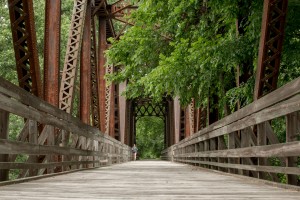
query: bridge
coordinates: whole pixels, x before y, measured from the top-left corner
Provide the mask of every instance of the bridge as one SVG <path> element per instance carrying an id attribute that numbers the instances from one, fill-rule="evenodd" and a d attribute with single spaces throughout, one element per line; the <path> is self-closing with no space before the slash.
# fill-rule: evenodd
<path id="1" fill-rule="evenodd" d="M 30 0 L 7 0 L 7 9 L 10 22 L 18 82 L 18 86 L 0 76 L 0 196 L 4 199 L 155 199 L 300 199 L 300 170 L 299 166 L 300 146 L 300 78 L 295 79 L 282 86 L 277 88 L 288 4 L 288 0 L 264 0 L 261 35 L 254 91 L 254 101 L 221 119 L 218 115 L 218 110 L 211 104 L 198 108 L 193 99 L 187 107 L 181 106 L 178 98 L 167 96 L 158 103 L 149 98 L 127 99 L 120 94 L 126 90 L 126 83 L 119 83 L 106 84 L 105 76 L 110 75 L 117 70 L 116 66 L 110 65 L 106 66 L 105 51 L 111 46 L 109 38 L 119 39 L 127 26 L 135 25 L 125 17 L 138 7 L 124 0 L 114 2 L 103 0 L 75 0 L 71 19 L 63 69 L 60 72 L 61 0 L 46 0 L 45 5 L 44 68 L 40 69 L 34 13 L 34 2 Z M 131 148 L 136 141 L 136 131 L 137 121 L 144 116 L 154 116 L 162 119 L 165 127 L 164 138 L 165 149 L 161 153 L 161 160 L 144 160 L 132 161 L 133 156 Z M 16 138 L 10 136 L 11 126 L 17 118 L 22 120 L 22 126 Z M 278 138 L 272 121 L 276 120 L 281 122 L 286 138 Z M 116 30 L 114 25 L 116 21 L 124 25 Z M 74 102 L 76 94 L 81 101 Z"/>

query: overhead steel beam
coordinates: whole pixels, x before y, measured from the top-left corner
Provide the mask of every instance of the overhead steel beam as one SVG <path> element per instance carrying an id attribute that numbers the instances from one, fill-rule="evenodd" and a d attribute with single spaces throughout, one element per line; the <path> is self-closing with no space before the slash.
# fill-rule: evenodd
<path id="1" fill-rule="evenodd" d="M 286 17 L 287 12 L 288 0 L 264 0 L 263 16 L 262 23 L 261 35 L 259 52 L 258 59 L 258 64 L 256 76 L 255 88 L 254 95 L 254 99 L 256 100 L 277 88 L 277 82 L 279 73 L 280 61 L 282 50 L 284 34 L 284 30 Z"/>
<path id="2" fill-rule="evenodd" d="M 33 2 L 32 0 L 8 0 L 9 11 L 12 31 L 12 35 L 14 47 L 16 63 L 18 78 L 20 87 L 37 96 L 42 98 L 42 84 L 40 75 L 40 71 L 36 41 L 36 35 L 34 19 Z"/>

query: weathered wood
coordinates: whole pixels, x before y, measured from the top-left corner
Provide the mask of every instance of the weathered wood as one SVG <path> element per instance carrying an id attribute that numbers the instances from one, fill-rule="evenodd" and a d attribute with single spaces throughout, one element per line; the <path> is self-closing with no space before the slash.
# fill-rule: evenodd
<path id="1" fill-rule="evenodd" d="M 1 198 L 9 200 L 16 199 L 20 199 L 24 200 L 33 199 L 76 199 L 144 199 L 148 200 L 153 199 L 187 199 L 216 200 L 228 200 L 253 199 L 260 200 L 264 199 L 280 200 L 284 199 L 293 200 L 298 200 L 300 193 L 295 191 L 281 189 L 262 184 L 253 183 L 253 180 L 217 173 L 203 169 L 194 167 L 187 167 L 186 165 L 161 161 L 137 161 L 108 167 L 104 167 L 100 169 L 86 170 L 68 174 L 46 178 L 26 183 L 10 185 L 1 187 L 0 192 Z"/>
<path id="2" fill-rule="evenodd" d="M 194 138 L 184 142 L 179 142 L 178 146 L 181 148 L 182 147 L 189 145 L 195 144 L 195 143 L 219 136 L 249 127 L 275 118 L 289 114 L 300 110 L 299 104 L 300 102 L 300 95 L 297 95 L 286 101 L 282 102 L 281 102 L 275 105 L 265 109 L 261 111 L 250 115 L 236 122 L 230 124 L 221 128 L 215 130 L 201 135 L 196 138 Z"/>
<path id="3" fill-rule="evenodd" d="M 236 143 L 237 139 L 236 139 L 238 136 L 238 132 L 231 132 L 233 133 L 229 133 L 228 136 L 228 149 L 235 149 L 236 147 Z M 236 164 L 239 163 L 239 159 L 235 158 L 233 158 L 229 157 L 228 159 L 228 163 Z M 237 170 L 235 169 L 229 169 L 228 171 L 231 173 L 237 173 Z"/>
<path id="4" fill-rule="evenodd" d="M 264 122 L 262 123 L 257 125 L 257 143 L 260 147 L 261 146 L 267 145 L 267 134 L 266 127 L 268 122 Z M 267 159 L 265 158 L 258 158 L 258 165 L 259 165 L 263 166 L 267 164 Z M 261 172 L 258 174 L 258 178 L 262 179 L 266 179 L 266 174 Z"/>
<path id="5" fill-rule="evenodd" d="M 249 115 L 250 114 L 255 113 L 271 106 L 279 102 L 283 101 L 296 95 L 300 92 L 300 88 L 298 87 L 300 83 L 300 78 L 298 78 L 281 87 L 265 96 L 250 104 L 237 111 L 230 115 L 216 122 L 187 138 L 186 138 L 178 143 L 180 144 L 193 138 L 199 137 L 199 136 L 220 128 L 237 121 Z"/>
<path id="6" fill-rule="evenodd" d="M 300 175 L 300 168 L 296 167 L 287 167 L 269 166 L 257 166 L 253 165 L 235 164 L 224 163 L 214 162 L 197 161 L 193 160 L 187 160 L 184 162 L 190 163 L 194 163 L 208 165 L 219 167 L 237 169 L 250 171 L 261 172 L 280 173 L 288 173 L 296 175 Z M 180 160 L 181 159 L 177 160 L 180 161 Z"/>
<path id="7" fill-rule="evenodd" d="M 5 154 L 19 154 L 40 155 L 68 155 L 89 156 L 98 156 L 105 155 L 100 152 L 88 150 L 73 149 L 68 147 L 50 146 L 39 145 L 28 143 L 12 141 L 1 139 L 0 140 L 0 151 Z"/>
<path id="8" fill-rule="evenodd" d="M 260 146 L 251 147 L 235 149 L 222 150 L 218 151 L 207 151 L 194 153 L 190 153 L 175 155 L 175 157 L 206 157 L 210 158 L 217 157 L 230 157 L 234 158 L 241 157 L 279 157 L 294 156 L 298 156 L 300 153 L 300 141 L 296 141 L 294 142 L 284 143 L 272 145 Z"/>
<path id="9" fill-rule="evenodd" d="M 5 111 L 0 109 L 0 139 L 6 139 L 8 138 L 8 134 L 9 118 L 9 113 Z M 3 169 L 5 170 L 0 170 L 0 181 L 4 181 L 8 180 L 9 176 L 9 170 Z M 1 151 L 0 158 L 0 162 L 8 162 L 8 155 Z"/>
<path id="10" fill-rule="evenodd" d="M 60 162 L 42 163 L 34 163 L 26 162 L 28 163 L 4 162 L 6 163 L 0 162 L 0 169 L 31 169 L 29 170 L 37 169 L 48 168 L 52 168 L 60 166 L 66 166 L 82 164 L 92 164 L 100 162 L 98 161 L 63 161 L 65 162 Z"/>
<path id="11" fill-rule="evenodd" d="M 37 122 L 32 120 L 28 120 L 29 126 L 29 142 L 33 144 L 38 144 L 38 131 Z M 38 159 L 36 155 L 33 155 L 29 156 L 29 157 L 27 162 L 34 163 L 38 163 Z M 29 170 L 29 176 L 33 176 L 37 175 L 38 171 L 36 170 Z"/>
<path id="12" fill-rule="evenodd" d="M 299 135 L 298 131 L 299 127 L 298 121 L 299 113 L 297 112 L 293 113 L 292 113 L 286 116 L 286 142 L 298 141 L 297 140 L 297 136 Z M 297 164 L 299 153 L 298 155 L 294 155 L 294 157 L 291 156 L 293 155 L 288 155 L 288 157 L 286 159 L 286 166 L 289 167 L 296 167 L 299 165 Z M 287 173 L 287 182 L 288 184 L 297 185 L 298 183 L 298 177 L 294 175 Z"/>
<path id="13" fill-rule="evenodd" d="M 107 143 L 113 144 L 114 143 L 121 144 L 121 142 L 114 139 L 106 135 L 101 134 L 98 129 L 92 127 L 84 124 L 80 122 L 80 125 L 73 123 L 73 122 L 73 118 L 71 122 L 69 121 L 65 121 L 54 116 L 41 112 L 40 112 L 35 109 L 31 107 L 26 106 L 5 96 L 1 94 L 0 95 L 0 109 L 2 108 L 8 111 L 23 117 L 37 121 L 43 124 L 46 124 L 54 126 L 78 134 L 79 136 L 83 136 L 89 138 L 100 141 L 103 141 L 104 138 Z M 60 109 L 54 108 L 58 111 Z M 74 120 L 75 123 L 77 121 L 75 120 Z"/>
<path id="14" fill-rule="evenodd" d="M 48 114 L 37 117 L 39 119 L 30 118 L 36 121 L 46 124 L 52 125 L 66 130 L 72 131 L 72 129 L 75 129 L 76 134 L 86 137 L 92 138 L 97 136 L 101 136 L 109 141 L 121 143 L 122 142 L 116 141 L 110 137 L 99 132 L 99 130 L 93 127 L 87 125 L 83 123 L 77 118 L 76 118 L 48 103 L 30 94 L 24 90 L 0 77 L 0 93 L 4 94 L 7 98 L 3 99 L 1 94 L 1 102 L 4 101 L 2 105 L 5 105 L 5 100 L 11 101 L 13 99 L 17 100 L 12 102 L 12 104 L 19 102 L 24 105 L 28 106 L 29 110 L 37 110 L 42 113 L 46 113 Z M 56 124 L 51 124 L 55 122 L 51 121 L 53 120 L 56 122 L 62 121 L 61 125 L 65 124 L 65 127 L 61 127 Z M 20 116 L 24 117 L 23 114 L 26 114 L 26 110 L 22 110 L 22 112 L 14 113 Z M 42 121 L 46 115 L 51 116 L 52 117 L 46 118 L 48 120 Z M 79 126 L 81 130 L 77 130 Z M 15 105 L 19 107 L 19 104 Z M 34 116 L 37 113 L 33 113 Z M 18 109 L 13 109 L 16 111 Z M 6 108 L 3 110 L 7 110 Z M 54 119 L 57 118 L 57 120 Z"/>

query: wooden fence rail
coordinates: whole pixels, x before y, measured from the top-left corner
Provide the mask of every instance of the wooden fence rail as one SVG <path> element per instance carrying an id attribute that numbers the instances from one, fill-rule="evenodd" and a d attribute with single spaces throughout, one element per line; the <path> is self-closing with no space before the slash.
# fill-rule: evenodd
<path id="1" fill-rule="evenodd" d="M 270 180 L 277 182 L 284 182 L 294 185 L 299 185 L 300 169 L 299 163 L 300 149 L 300 77 L 273 92 L 232 114 L 205 128 L 187 138 L 172 146 L 162 152 L 162 159 L 185 163 L 209 168 L 217 170 Z M 276 136 L 283 135 L 274 132 L 275 125 L 280 125 L 285 132 L 285 138 L 279 138 Z"/>
<path id="2" fill-rule="evenodd" d="M 78 119 L 32 95 L 19 87 L 14 85 L 0 77 L 0 181 L 4 181 L 8 180 L 9 170 L 13 170 L 19 178 L 80 169 L 98 167 L 104 165 L 126 162 L 131 159 L 131 148 L 109 136 L 102 133 L 96 128 L 90 126 L 83 123 Z M 24 126 L 16 140 L 9 139 L 9 113 L 11 113 L 24 118 Z"/>

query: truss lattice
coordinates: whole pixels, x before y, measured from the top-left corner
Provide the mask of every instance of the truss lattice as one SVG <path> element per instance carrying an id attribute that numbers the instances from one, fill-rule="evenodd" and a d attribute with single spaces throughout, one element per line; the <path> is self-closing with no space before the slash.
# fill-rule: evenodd
<path id="1" fill-rule="evenodd" d="M 74 90 L 74 85 L 76 77 L 77 65 L 80 54 L 79 53 L 80 51 L 81 41 L 83 33 L 84 21 L 86 10 L 87 4 L 87 0 L 75 0 L 74 3 L 72 18 L 68 41 L 66 54 L 62 76 L 61 83 L 59 98 L 59 108 L 69 113 L 71 112 L 72 103 Z"/>

